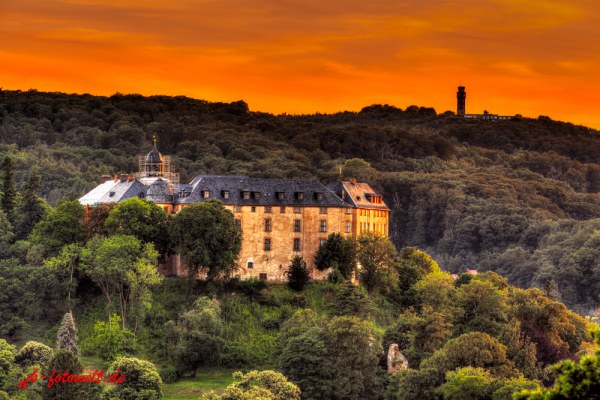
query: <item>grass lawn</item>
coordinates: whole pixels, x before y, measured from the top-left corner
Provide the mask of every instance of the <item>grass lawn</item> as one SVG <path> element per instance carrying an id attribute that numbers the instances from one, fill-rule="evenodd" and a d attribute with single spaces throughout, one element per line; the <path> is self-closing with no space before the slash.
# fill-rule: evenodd
<path id="1" fill-rule="evenodd" d="M 220 394 L 225 388 L 234 382 L 233 373 L 240 369 L 212 369 L 198 371 L 196 378 L 185 377 L 172 384 L 164 384 L 163 391 L 163 399 L 183 400 L 194 399 L 198 399 L 202 394 L 210 392 L 212 390 Z M 103 363 L 100 358 L 93 356 L 81 356 L 80 360 L 84 368 L 85 373 L 92 373 L 96 370 L 102 370 Z"/>
<path id="2" fill-rule="evenodd" d="M 233 374 L 237 369 L 212 369 L 214 370 L 199 371 L 196 378 L 185 377 L 172 384 L 165 384 L 163 390 L 164 395 L 163 399 L 183 400 L 192 399 L 196 399 L 202 395 L 213 390 L 217 393 L 221 393 L 225 388 L 234 382 Z"/>

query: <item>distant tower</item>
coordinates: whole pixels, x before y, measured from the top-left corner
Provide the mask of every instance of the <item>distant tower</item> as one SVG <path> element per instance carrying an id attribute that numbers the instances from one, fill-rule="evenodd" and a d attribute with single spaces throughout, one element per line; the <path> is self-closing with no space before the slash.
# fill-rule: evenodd
<path id="1" fill-rule="evenodd" d="M 465 109 L 466 96 L 465 87 L 461 86 L 458 87 L 457 98 L 457 115 L 464 116 L 465 114 Z"/>

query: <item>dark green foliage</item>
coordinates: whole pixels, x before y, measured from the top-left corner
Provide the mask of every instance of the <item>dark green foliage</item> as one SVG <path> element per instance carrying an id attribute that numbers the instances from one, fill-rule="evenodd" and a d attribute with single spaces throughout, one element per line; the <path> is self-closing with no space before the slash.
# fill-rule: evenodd
<path id="1" fill-rule="evenodd" d="M 15 224 L 16 217 L 15 212 L 17 192 L 15 186 L 14 178 L 15 172 L 15 168 L 13 160 L 10 156 L 5 156 L 0 167 L 2 171 L 2 195 L 0 199 L 0 208 L 5 214 L 12 225 Z"/>
<path id="2" fill-rule="evenodd" d="M 281 324 L 281 320 L 279 318 L 272 317 L 268 318 L 267 318 L 262 321 L 261 320 L 261 324 L 264 329 L 271 330 L 279 330 Z"/>
<path id="3" fill-rule="evenodd" d="M 180 377 L 180 375 L 177 369 L 173 367 L 167 367 L 169 368 L 164 368 L 159 370 L 158 372 L 161 379 L 163 383 L 168 384 L 170 384 L 176 382 Z"/>
<path id="4" fill-rule="evenodd" d="M 173 218 L 170 227 L 171 240 L 175 251 L 184 257 L 190 278 L 195 278 L 200 273 L 206 273 L 209 280 L 224 276 L 230 276 L 238 268 L 236 263 L 241 247 L 242 233 L 235 223 L 232 211 L 225 209 L 220 201 L 213 199 L 186 207 Z"/>
<path id="5" fill-rule="evenodd" d="M 84 219 L 86 214 L 85 207 L 78 201 L 64 202 L 59 206 L 43 220 L 38 223 L 33 231 L 31 239 L 32 243 L 43 245 L 46 253 L 49 257 L 56 256 L 63 246 L 74 243 L 79 243 L 84 241 L 87 235 L 82 225 Z"/>
<path id="6" fill-rule="evenodd" d="M 169 221 L 169 217 L 164 210 L 153 202 L 144 199 L 132 198 L 118 204 L 115 208 L 111 210 L 105 223 L 105 227 L 110 235 L 118 234 L 135 236 L 143 243 L 152 243 L 163 259 L 168 253 L 170 245 L 170 240 L 168 231 Z"/>
<path id="7" fill-rule="evenodd" d="M 101 384 L 82 382 L 62 382 L 62 380 L 53 384 L 48 388 L 49 384 L 41 385 L 40 393 L 43 400 L 76 400 L 99 399 L 97 387 L 96 386 Z M 52 377 L 56 378 L 59 375 L 68 372 L 74 376 L 83 374 L 83 367 L 77 358 L 69 350 L 58 350 L 50 360 L 45 368 L 41 372 L 50 379 Z"/>
<path id="8" fill-rule="evenodd" d="M 356 267 L 356 246 L 353 237 L 345 238 L 339 233 L 331 233 L 328 237 L 324 244 L 319 247 L 314 258 L 314 262 L 317 269 L 322 271 L 331 268 L 335 266 L 344 279 L 351 279 L 355 273 Z"/>
<path id="9" fill-rule="evenodd" d="M 347 283 L 336 289 L 335 295 L 335 299 L 328 312 L 332 316 L 343 316 L 365 318 L 371 313 L 374 312 L 374 307 L 368 298 L 365 290 L 351 283 Z"/>
<path id="10" fill-rule="evenodd" d="M 35 195 L 41 188 L 41 181 L 40 177 L 37 173 L 37 166 L 31 169 L 28 182 L 21 188 L 21 200 L 17 208 L 17 214 L 15 218 L 15 235 L 14 240 L 25 240 L 33 230 L 37 223 L 43 220 L 50 211 L 44 200 Z"/>
<path id="11" fill-rule="evenodd" d="M 124 382 L 108 387 L 102 395 L 102 400 L 111 400 L 115 399 L 124 400 L 160 400 L 163 396 L 163 383 L 154 365 L 150 362 L 133 358 L 122 357 L 114 362 L 106 372 L 109 377 L 119 371 L 119 376 L 124 375 L 125 377 Z"/>
<path id="12" fill-rule="evenodd" d="M 13 388 L 7 388 L 9 381 L 10 374 L 15 357 L 17 353 L 15 346 L 8 344 L 4 339 L 0 339 L 0 389 L 15 389 Z"/>
<path id="13" fill-rule="evenodd" d="M 295 256 L 292 261 L 288 269 L 285 273 L 287 276 L 288 282 L 288 286 L 292 289 L 296 291 L 301 291 L 308 282 L 310 282 L 310 274 L 305 262 L 302 257 Z"/>
<path id="14" fill-rule="evenodd" d="M 218 301 L 209 299 L 201 296 L 194 304 L 192 310 L 182 315 L 177 324 L 170 324 L 173 349 L 172 354 L 173 362 L 180 374 L 191 372 L 194 377 L 197 369 L 201 367 L 212 367 L 220 365 L 225 347 L 225 342 L 222 337 L 223 333 L 223 324 L 221 318 L 221 310 Z"/>
<path id="15" fill-rule="evenodd" d="M 469 284 L 473 278 L 473 275 L 469 273 L 462 273 L 455 281 L 454 285 L 458 288 L 462 286 L 462 285 Z"/>
<path id="16" fill-rule="evenodd" d="M 297 295 L 295 293 L 290 301 L 290 305 L 294 307 L 303 309 L 307 307 L 308 303 L 308 301 L 305 295 L 303 294 Z"/>

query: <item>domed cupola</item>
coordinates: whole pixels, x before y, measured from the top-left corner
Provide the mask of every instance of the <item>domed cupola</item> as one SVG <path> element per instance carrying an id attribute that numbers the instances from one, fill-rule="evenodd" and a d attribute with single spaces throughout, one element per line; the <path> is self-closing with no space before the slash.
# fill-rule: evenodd
<path id="1" fill-rule="evenodd" d="M 158 151 L 156 147 L 156 140 L 154 140 L 154 146 L 152 150 L 147 154 L 146 159 L 145 158 L 146 163 L 158 164 L 158 163 L 162 164 L 163 162 L 163 157 Z"/>
<path id="2" fill-rule="evenodd" d="M 158 204 L 173 203 L 173 198 L 171 186 L 169 182 L 159 177 L 149 186 L 146 195 L 146 199 L 153 201 Z"/>

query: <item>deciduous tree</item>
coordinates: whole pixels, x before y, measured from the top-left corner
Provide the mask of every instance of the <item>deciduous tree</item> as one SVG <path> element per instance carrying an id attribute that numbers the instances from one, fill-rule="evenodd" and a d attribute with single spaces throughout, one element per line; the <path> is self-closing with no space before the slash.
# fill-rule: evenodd
<path id="1" fill-rule="evenodd" d="M 395 249 L 391 242 L 385 236 L 372 232 L 364 232 L 358 239 L 358 259 L 360 263 L 360 271 L 359 269 L 360 282 L 367 290 L 369 299 L 372 299 L 372 294 L 375 289 L 390 287 L 397 281 L 397 274 L 393 267 L 394 261 Z"/>

